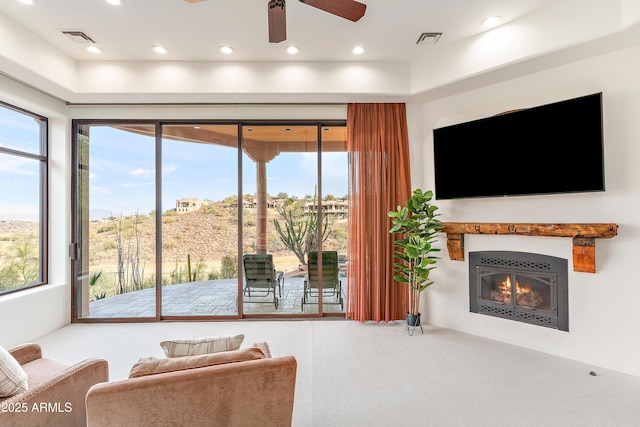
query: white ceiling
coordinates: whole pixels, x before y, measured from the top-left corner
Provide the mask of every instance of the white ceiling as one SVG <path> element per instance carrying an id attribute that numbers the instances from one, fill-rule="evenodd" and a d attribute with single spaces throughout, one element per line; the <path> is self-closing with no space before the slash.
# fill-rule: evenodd
<path id="1" fill-rule="evenodd" d="M 0 0 L 0 72 L 70 103 L 163 102 L 339 102 L 396 101 L 418 96 L 431 99 L 554 66 L 640 42 L 640 0 L 360 0 L 368 6 L 364 18 L 354 23 L 294 0 L 287 0 L 287 41 L 275 45 L 268 42 L 267 0 L 204 0 L 194 4 L 183 0 L 122 0 L 122 6 L 112 6 L 104 0 L 39 0 L 31 7 L 16 0 Z M 61 30 L 81 30 L 94 39 L 102 54 L 94 54 L 62 34 Z M 422 32 L 443 32 L 436 45 L 415 43 Z M 483 18 L 499 14 L 503 19 L 499 27 L 488 29 L 479 25 Z M 217 50 L 220 45 L 231 45 L 236 53 L 226 56 Z M 151 50 L 152 45 L 163 45 L 169 52 L 160 56 Z M 284 52 L 288 45 L 298 46 L 302 52 L 293 56 Z M 355 56 L 350 51 L 357 44 L 367 49 L 363 55 Z"/>
<path id="2" fill-rule="evenodd" d="M 365 16 L 356 23 L 335 16 L 295 0 L 286 1 L 287 27 L 287 41 L 277 44 L 268 43 L 267 10 L 268 0 L 205 0 L 198 3 L 189 3 L 183 0 L 122 0 L 122 6 L 112 6 L 104 0 L 36 0 L 36 5 L 28 6 L 16 0 L 1 0 L 0 12 L 37 34 L 71 57 L 81 61 L 107 60 L 250 61 L 336 61 L 355 60 L 350 48 L 357 44 L 364 46 L 367 52 L 356 59 L 370 61 L 410 61 L 430 49 L 447 45 L 487 30 L 480 25 L 482 19 L 491 15 L 501 15 L 505 24 L 561 0 L 360 0 L 367 5 Z M 61 34 L 59 30 L 84 30 L 104 52 L 96 56 Z M 443 32 L 436 46 L 415 44 L 421 32 Z M 223 44 L 231 45 L 236 51 L 232 56 L 225 56 L 216 49 Z M 285 47 L 291 44 L 298 46 L 302 50 L 296 57 L 285 53 Z M 164 55 L 155 54 L 150 47 L 160 44 L 170 51 Z"/>

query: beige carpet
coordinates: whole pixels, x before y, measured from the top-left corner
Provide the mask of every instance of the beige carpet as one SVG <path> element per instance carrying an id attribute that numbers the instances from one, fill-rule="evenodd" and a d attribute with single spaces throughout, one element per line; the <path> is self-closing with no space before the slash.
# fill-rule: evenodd
<path id="1" fill-rule="evenodd" d="M 33 341 L 43 345 L 45 356 L 72 363 L 88 357 L 100 357 L 109 360 L 111 380 L 126 378 L 132 363 L 145 356 L 164 357 L 158 343 L 166 339 L 245 334 L 244 348 L 259 340 L 268 342 L 274 357 L 292 354 L 298 359 L 298 372 L 293 426 L 390 426 L 633 426 L 640 426 L 640 378 L 603 369 L 525 349 L 440 328 L 425 326 L 425 333 L 408 336 L 402 322 L 387 324 L 360 324 L 355 321 L 318 321 L 169 322 L 137 324 L 73 324 Z"/>

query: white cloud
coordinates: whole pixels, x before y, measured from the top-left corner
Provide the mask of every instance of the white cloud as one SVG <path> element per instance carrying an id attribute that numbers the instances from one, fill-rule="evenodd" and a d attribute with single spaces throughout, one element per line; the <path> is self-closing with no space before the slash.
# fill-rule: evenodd
<path id="1" fill-rule="evenodd" d="M 147 178 L 155 176 L 155 170 L 153 169 L 138 168 L 133 170 L 129 171 L 129 175 L 136 177 L 142 177 Z M 174 172 L 178 169 L 179 166 L 172 164 L 162 166 L 162 176 L 164 177 Z"/>
<path id="2" fill-rule="evenodd" d="M 23 158 L 17 157 L 12 157 L 8 156 L 3 158 L 5 160 L 0 162 L 0 172 L 5 172 L 13 174 L 32 176 L 39 176 L 39 162 Z"/>
<path id="3" fill-rule="evenodd" d="M 178 168 L 178 166 L 174 164 L 169 164 L 167 165 L 163 165 L 162 170 L 162 176 L 165 177 L 176 171 Z"/>
<path id="4" fill-rule="evenodd" d="M 128 172 L 130 175 L 136 177 L 148 177 L 153 176 L 155 171 L 151 169 L 150 169 L 139 168 Z"/>

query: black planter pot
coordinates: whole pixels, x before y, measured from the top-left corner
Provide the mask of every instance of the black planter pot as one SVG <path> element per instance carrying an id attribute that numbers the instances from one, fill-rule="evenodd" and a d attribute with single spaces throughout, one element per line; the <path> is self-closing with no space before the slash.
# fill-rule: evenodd
<path id="1" fill-rule="evenodd" d="M 421 314 L 419 313 L 416 315 L 408 313 L 406 315 L 407 325 L 417 327 L 415 326 L 420 326 L 420 318 Z"/>
<path id="2" fill-rule="evenodd" d="M 421 325 L 421 313 L 416 314 L 418 315 L 411 314 L 407 312 L 406 317 L 406 328 L 409 334 L 409 335 L 413 335 L 413 331 L 414 332 L 416 327 L 420 327 L 421 332 L 424 333 L 424 332 Z"/>

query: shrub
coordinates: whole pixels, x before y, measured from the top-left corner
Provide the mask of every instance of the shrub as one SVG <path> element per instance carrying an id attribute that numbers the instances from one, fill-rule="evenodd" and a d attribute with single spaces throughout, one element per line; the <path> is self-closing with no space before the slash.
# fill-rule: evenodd
<path id="1" fill-rule="evenodd" d="M 212 268 L 210 272 L 208 273 L 207 280 L 217 280 L 220 278 L 220 274 L 218 272 L 215 268 Z"/>
<path id="2" fill-rule="evenodd" d="M 237 263 L 238 261 L 236 256 L 232 255 L 226 255 L 222 258 L 221 265 L 220 278 L 223 279 L 236 278 L 238 274 L 237 267 Z"/>
<path id="3" fill-rule="evenodd" d="M 33 235 L 23 235 L 15 239 L 8 254 L 4 260 L 0 260 L 0 290 L 9 289 L 25 286 L 39 278 L 38 237 Z"/>

